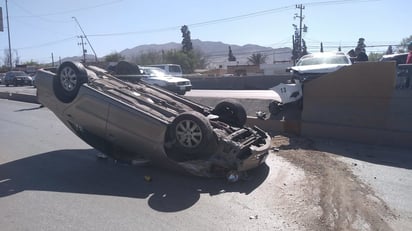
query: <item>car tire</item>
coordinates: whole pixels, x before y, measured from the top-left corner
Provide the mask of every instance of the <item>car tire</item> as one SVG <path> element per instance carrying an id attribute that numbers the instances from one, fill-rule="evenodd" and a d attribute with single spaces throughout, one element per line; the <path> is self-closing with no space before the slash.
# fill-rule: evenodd
<path id="1" fill-rule="evenodd" d="M 272 101 L 269 105 L 268 107 L 269 111 L 272 115 L 276 115 L 279 114 L 280 111 L 282 111 L 282 107 L 280 103 L 276 101 Z"/>
<path id="2" fill-rule="evenodd" d="M 214 153 L 214 150 L 211 150 L 212 145 L 213 137 L 213 132 L 212 127 L 208 119 L 202 114 L 198 112 L 194 111 L 188 111 L 190 112 L 185 112 L 177 116 L 172 123 L 170 131 L 171 137 L 174 142 L 174 146 L 175 150 L 185 155 L 189 154 L 190 159 L 195 159 L 200 158 L 206 154 Z"/>
<path id="3" fill-rule="evenodd" d="M 81 63 L 68 61 L 60 65 L 56 76 L 53 80 L 53 86 L 55 95 L 61 102 L 65 103 L 69 103 L 73 101 L 77 95 L 81 85 L 88 81 L 87 75 L 87 71 Z"/>
<path id="4" fill-rule="evenodd" d="M 218 115 L 221 121 L 226 123 L 231 126 L 237 127 L 241 127 L 245 125 L 247 118 L 246 110 L 244 108 L 238 101 L 228 99 L 230 100 L 225 100 L 221 101 L 217 104 L 212 112 L 213 114 Z"/>

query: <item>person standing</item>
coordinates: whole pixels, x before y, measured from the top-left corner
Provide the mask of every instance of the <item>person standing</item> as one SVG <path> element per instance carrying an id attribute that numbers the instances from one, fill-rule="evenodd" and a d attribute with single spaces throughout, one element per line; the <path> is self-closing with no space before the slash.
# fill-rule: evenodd
<path id="1" fill-rule="evenodd" d="M 406 64 L 412 64 L 412 43 L 411 41 L 408 45 L 408 53 L 406 61 Z"/>

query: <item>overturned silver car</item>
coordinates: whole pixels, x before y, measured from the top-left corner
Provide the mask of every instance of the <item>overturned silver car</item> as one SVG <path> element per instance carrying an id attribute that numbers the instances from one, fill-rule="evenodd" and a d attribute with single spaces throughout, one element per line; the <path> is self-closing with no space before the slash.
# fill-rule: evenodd
<path id="1" fill-rule="evenodd" d="M 270 146 L 270 136 L 264 131 L 257 127 L 246 127 L 246 111 L 237 101 L 225 100 L 219 103 L 213 108 L 198 104 L 171 92 L 158 87 L 140 82 L 134 84 L 125 82 L 109 74 L 106 70 L 93 66 L 89 66 L 76 62 L 63 62 L 55 73 L 47 70 L 39 70 L 36 77 L 37 92 L 39 102 L 48 108 L 70 129 L 79 137 L 96 149 L 116 159 L 131 161 L 147 160 L 173 168 L 182 170 L 198 176 L 212 177 L 217 176 L 226 176 L 230 179 L 237 179 L 238 174 L 256 167 L 265 162 Z"/>

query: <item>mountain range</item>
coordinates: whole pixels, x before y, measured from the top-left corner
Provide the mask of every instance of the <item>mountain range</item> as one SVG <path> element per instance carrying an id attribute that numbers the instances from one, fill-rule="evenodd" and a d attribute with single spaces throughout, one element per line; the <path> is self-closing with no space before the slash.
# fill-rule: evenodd
<path id="1" fill-rule="evenodd" d="M 274 48 L 250 44 L 241 46 L 237 45 L 226 44 L 222 42 L 202 41 L 195 38 L 192 42 L 194 49 L 200 50 L 207 58 L 209 64 L 209 68 L 216 68 L 219 66 L 223 66 L 237 64 L 244 65 L 242 64 L 247 64 L 247 58 L 256 53 L 261 53 L 267 55 L 266 63 L 282 62 L 289 61 L 291 58 L 292 49 L 287 47 L 283 48 Z M 157 44 L 141 45 L 123 50 L 119 53 L 127 59 L 131 59 L 143 53 L 152 52 L 158 52 L 170 50 L 180 50 L 182 46 L 180 43 L 171 42 L 164 44 Z M 233 55 L 236 57 L 236 62 L 228 62 L 229 45 L 231 47 Z"/>

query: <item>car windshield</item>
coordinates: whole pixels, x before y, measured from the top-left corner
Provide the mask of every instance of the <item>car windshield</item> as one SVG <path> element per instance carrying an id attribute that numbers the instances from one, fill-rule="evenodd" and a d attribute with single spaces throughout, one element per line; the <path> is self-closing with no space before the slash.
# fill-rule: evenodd
<path id="1" fill-rule="evenodd" d="M 162 77 L 166 75 L 165 71 L 161 69 L 157 68 L 144 68 L 143 70 L 145 74 L 153 76 Z"/>
<path id="2" fill-rule="evenodd" d="M 21 71 L 14 71 L 7 73 L 8 78 L 9 77 L 16 76 L 28 76 L 25 72 Z"/>
<path id="3" fill-rule="evenodd" d="M 350 62 L 348 58 L 346 56 L 342 55 L 331 55 L 327 56 L 311 56 L 305 57 L 298 61 L 297 66 L 315 65 L 326 64 L 350 64 Z"/>

